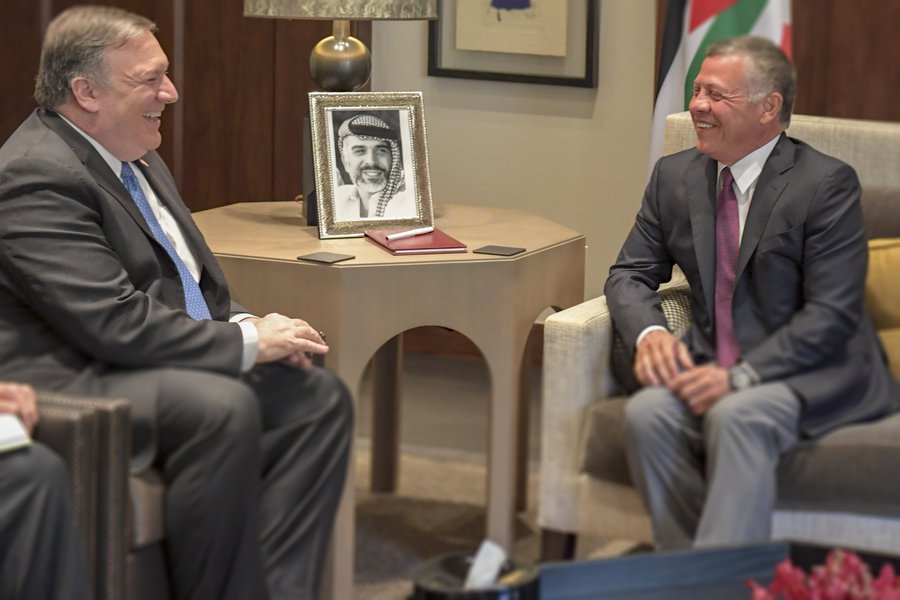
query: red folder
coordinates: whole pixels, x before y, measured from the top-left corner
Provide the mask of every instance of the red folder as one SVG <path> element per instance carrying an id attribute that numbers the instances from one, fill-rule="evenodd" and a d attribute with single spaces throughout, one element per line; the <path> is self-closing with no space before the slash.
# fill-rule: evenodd
<path id="1" fill-rule="evenodd" d="M 466 245 L 440 230 L 436 229 L 431 233 L 393 240 L 388 240 L 386 236 L 406 230 L 398 229 L 396 230 L 367 230 L 365 234 L 366 238 L 382 247 L 394 255 L 408 254 L 455 253 L 466 252 Z"/>

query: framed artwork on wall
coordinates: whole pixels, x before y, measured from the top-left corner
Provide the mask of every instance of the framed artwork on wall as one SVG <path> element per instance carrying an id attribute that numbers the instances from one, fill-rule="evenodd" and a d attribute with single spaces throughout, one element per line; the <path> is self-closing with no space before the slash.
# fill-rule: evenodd
<path id="1" fill-rule="evenodd" d="M 433 76 L 596 88 L 598 75 L 598 0 L 439 0 L 439 19 L 429 23 L 428 56 L 428 75 Z"/>
<path id="2" fill-rule="evenodd" d="M 319 234 L 319 238 L 361 237 L 367 229 L 394 229 L 433 226 L 433 214 L 422 96 L 421 92 L 362 92 L 336 93 L 310 92 L 310 114 Z"/>

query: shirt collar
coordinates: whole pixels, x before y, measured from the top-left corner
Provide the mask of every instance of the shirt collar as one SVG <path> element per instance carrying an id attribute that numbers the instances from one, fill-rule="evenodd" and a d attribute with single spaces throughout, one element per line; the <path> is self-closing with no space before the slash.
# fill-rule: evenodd
<path id="1" fill-rule="evenodd" d="M 781 134 L 781 132 L 767 143 L 748 154 L 730 166 L 731 172 L 740 193 L 745 194 L 758 178 L 764 165 L 774 148 Z M 721 175 L 721 171 L 727 166 L 718 162 L 718 174 Z"/>
<path id="2" fill-rule="evenodd" d="M 57 113 L 60 117 L 88 141 L 95 149 L 109 166 L 115 175 L 121 179 L 122 161 L 114 157 L 110 152 L 91 136 L 60 113 Z"/>

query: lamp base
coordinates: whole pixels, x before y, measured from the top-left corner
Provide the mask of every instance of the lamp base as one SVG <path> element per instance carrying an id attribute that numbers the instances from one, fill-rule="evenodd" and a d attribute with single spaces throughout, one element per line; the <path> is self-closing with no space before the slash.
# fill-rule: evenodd
<path id="1" fill-rule="evenodd" d="M 314 48 L 310 56 L 310 72 L 314 81 L 324 90 L 334 92 L 345 92 L 356 91 L 368 83 L 371 72 L 371 59 L 369 51 L 361 41 L 349 35 L 349 20 L 336 20 L 333 25 L 334 35 L 321 40 Z"/>

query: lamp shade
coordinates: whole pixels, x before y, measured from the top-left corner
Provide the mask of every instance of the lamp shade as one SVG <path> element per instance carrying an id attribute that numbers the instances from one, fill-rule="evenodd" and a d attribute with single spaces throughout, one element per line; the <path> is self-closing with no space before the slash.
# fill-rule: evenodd
<path id="1" fill-rule="evenodd" d="M 300 19 L 359 20 L 413 20 L 437 18 L 437 0 L 256 0 L 244 0 L 244 15 L 275 18 Z"/>

